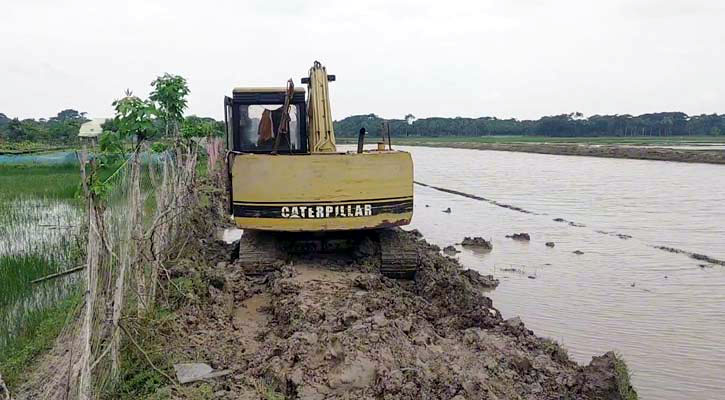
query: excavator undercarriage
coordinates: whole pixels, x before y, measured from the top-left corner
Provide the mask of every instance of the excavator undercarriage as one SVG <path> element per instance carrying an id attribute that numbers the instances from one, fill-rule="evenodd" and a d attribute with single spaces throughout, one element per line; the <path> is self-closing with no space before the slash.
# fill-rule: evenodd
<path id="1" fill-rule="evenodd" d="M 312 233 L 290 233 L 255 231 L 245 231 L 240 241 L 236 261 L 248 275 L 264 275 L 277 270 L 294 259 L 312 256 L 324 256 L 345 254 L 354 259 L 367 261 L 383 275 L 395 279 L 413 279 L 419 264 L 419 254 L 414 242 L 410 241 L 400 228 L 385 228 L 377 230 L 311 234 Z"/>

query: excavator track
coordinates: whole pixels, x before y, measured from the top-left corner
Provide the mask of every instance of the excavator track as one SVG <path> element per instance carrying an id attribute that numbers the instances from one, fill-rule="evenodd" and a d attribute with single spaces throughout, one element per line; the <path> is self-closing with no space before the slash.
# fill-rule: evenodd
<path id="1" fill-rule="evenodd" d="M 264 275 L 280 269 L 290 258 L 307 254 L 331 254 L 358 249 L 365 243 L 373 244 L 365 253 L 369 256 L 379 256 L 379 272 L 386 277 L 396 279 L 413 279 L 418 269 L 420 258 L 414 241 L 410 239 L 404 231 L 398 228 L 392 228 L 366 233 L 328 235 L 294 235 L 268 232 L 252 231 L 246 231 L 240 240 L 238 257 L 236 261 L 247 275 Z"/>
<path id="2" fill-rule="evenodd" d="M 420 261 L 419 253 L 415 245 L 415 243 L 404 237 L 404 232 L 399 229 L 387 229 L 379 232 L 380 254 L 381 258 L 380 273 L 384 276 L 395 279 L 413 279 L 418 269 Z"/>
<path id="3" fill-rule="evenodd" d="M 277 270 L 285 264 L 286 260 L 285 254 L 279 248 L 276 239 L 272 234 L 250 231 L 245 231 L 239 244 L 239 248 L 238 257 L 236 263 L 241 266 L 245 274 L 253 276 L 258 275 L 263 275 Z"/>

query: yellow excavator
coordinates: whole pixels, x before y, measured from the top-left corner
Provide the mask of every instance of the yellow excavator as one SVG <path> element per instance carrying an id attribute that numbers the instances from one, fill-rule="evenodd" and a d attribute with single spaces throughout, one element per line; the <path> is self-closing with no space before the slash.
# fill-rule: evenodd
<path id="1" fill-rule="evenodd" d="M 304 88 L 295 87 L 291 78 L 285 87 L 243 87 L 234 89 L 231 97 L 225 97 L 225 111 L 230 197 L 230 206 L 236 225 L 243 230 L 243 238 L 253 236 L 256 240 L 241 240 L 239 254 L 240 262 L 261 266 L 273 264 L 292 248 L 306 252 L 325 252 L 358 245 L 363 241 L 376 244 L 380 258 L 380 270 L 383 275 L 396 278 L 411 278 L 415 273 L 419 260 L 415 249 L 406 247 L 400 239 L 400 226 L 410 224 L 413 212 L 413 163 L 410 153 L 391 149 L 389 129 L 386 142 L 382 139 L 373 150 L 364 150 L 365 127 L 359 131 L 357 150 L 341 151 L 336 144 L 331 113 L 328 83 L 336 80 L 319 62 L 315 62 L 301 83 L 307 85 L 307 99 Z"/>

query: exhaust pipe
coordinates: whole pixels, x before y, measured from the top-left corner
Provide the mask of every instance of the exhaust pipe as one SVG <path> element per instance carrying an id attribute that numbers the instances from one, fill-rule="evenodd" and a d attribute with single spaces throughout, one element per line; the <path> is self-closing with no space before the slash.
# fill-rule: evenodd
<path id="1" fill-rule="evenodd" d="M 359 154 L 363 152 L 364 138 L 366 132 L 365 128 L 361 128 L 359 132 L 358 141 L 357 153 L 359 153 Z"/>

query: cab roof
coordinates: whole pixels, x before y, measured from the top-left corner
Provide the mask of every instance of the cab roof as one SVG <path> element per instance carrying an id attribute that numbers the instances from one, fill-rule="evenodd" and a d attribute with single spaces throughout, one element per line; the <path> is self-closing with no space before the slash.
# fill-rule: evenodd
<path id="1" fill-rule="evenodd" d="M 233 93 L 285 93 L 287 88 L 283 87 L 237 87 L 233 89 Z M 304 93 L 305 89 L 302 87 L 295 87 L 294 90 L 295 93 Z"/>

